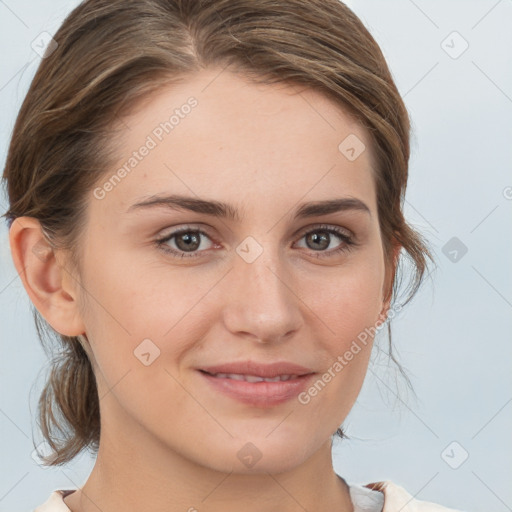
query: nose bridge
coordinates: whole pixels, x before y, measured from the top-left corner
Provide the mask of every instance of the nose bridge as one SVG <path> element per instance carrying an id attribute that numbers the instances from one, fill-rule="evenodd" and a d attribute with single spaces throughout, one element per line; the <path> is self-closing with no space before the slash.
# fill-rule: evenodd
<path id="1" fill-rule="evenodd" d="M 264 245 L 248 238 L 238 246 L 228 293 L 228 299 L 225 305 L 224 318 L 227 328 L 234 333 L 242 333 L 250 334 L 261 342 L 279 341 L 283 337 L 300 326 L 301 318 L 298 299 L 293 292 L 293 284 L 290 280 L 290 275 L 282 261 L 278 248 L 270 247 L 270 241 Z"/>

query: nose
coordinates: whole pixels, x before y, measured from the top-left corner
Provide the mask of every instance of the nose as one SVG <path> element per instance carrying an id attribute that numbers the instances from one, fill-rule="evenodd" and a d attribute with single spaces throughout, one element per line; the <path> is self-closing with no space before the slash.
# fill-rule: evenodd
<path id="1" fill-rule="evenodd" d="M 234 269 L 230 272 L 229 283 L 229 289 L 225 291 L 227 299 L 223 309 L 223 317 L 226 328 L 236 336 L 242 336 L 260 343 L 274 343 L 279 342 L 299 329 L 303 322 L 303 318 L 300 308 L 302 303 L 294 290 L 294 283 L 292 273 L 279 263 L 279 254 L 271 254 L 269 250 L 265 250 L 254 262 L 250 263 L 239 257 L 235 258 Z"/>

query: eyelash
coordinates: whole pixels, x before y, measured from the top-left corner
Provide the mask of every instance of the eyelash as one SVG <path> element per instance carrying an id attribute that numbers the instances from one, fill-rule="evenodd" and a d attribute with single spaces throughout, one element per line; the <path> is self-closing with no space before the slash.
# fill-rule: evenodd
<path id="1" fill-rule="evenodd" d="M 343 252 L 347 252 L 353 249 L 357 244 L 352 238 L 339 228 L 335 226 L 325 225 L 321 225 L 303 233 L 300 238 L 301 239 L 312 233 L 319 232 L 324 232 L 336 235 L 344 242 L 337 248 L 330 251 L 311 251 L 319 258 L 326 258 Z M 174 257 L 189 258 L 196 258 L 201 256 L 202 251 L 197 251 L 188 253 L 170 248 L 166 243 L 175 237 L 185 233 L 191 233 L 203 235 L 210 238 L 207 232 L 196 228 L 186 227 L 177 230 L 162 238 L 156 240 L 155 243 L 160 250 Z"/>

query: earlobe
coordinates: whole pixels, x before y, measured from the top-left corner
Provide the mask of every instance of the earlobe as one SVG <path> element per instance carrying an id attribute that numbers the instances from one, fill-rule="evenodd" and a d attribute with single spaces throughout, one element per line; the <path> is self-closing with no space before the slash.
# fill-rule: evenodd
<path id="1" fill-rule="evenodd" d="M 77 286 L 74 279 L 58 259 L 58 254 L 45 238 L 39 221 L 32 217 L 19 217 L 14 220 L 9 230 L 9 239 L 13 261 L 26 291 L 37 310 L 56 331 L 66 336 L 75 336 L 85 331 L 85 327 L 80 317 L 77 300 Z"/>

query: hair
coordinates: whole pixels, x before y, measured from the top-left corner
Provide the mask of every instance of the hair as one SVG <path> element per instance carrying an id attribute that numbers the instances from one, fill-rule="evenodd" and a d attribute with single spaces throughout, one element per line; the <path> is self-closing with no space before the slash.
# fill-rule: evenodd
<path id="1" fill-rule="evenodd" d="M 408 176 L 410 119 L 379 46 L 357 16 L 342 1 L 330 0 L 86 0 L 70 13 L 54 36 L 57 46 L 50 45 L 36 72 L 15 123 L 3 177 L 7 184 L 9 208 L 4 215 L 10 225 L 16 217 L 29 216 L 38 219 L 47 244 L 69 252 L 71 268 L 80 273 L 83 231 L 86 225 L 89 193 L 114 164 L 113 139 L 115 123 L 154 92 L 210 66 L 228 67 L 258 83 L 301 85 L 324 94 L 361 123 L 369 135 L 376 164 L 374 171 L 379 219 L 386 264 L 395 270 L 390 295 L 396 300 L 401 285 L 404 256 L 413 264 L 405 305 L 418 290 L 432 256 L 423 238 L 405 221 L 402 210 Z M 96 380 L 88 353 L 78 337 L 66 336 L 55 331 L 31 304 L 39 339 L 48 354 L 56 354 L 38 404 L 38 426 L 54 453 L 42 459 L 47 466 L 65 464 L 86 448 L 97 453 L 100 436 L 100 411 Z M 388 322 L 389 354 L 404 375 L 391 350 L 391 328 Z M 399 258 L 391 258 L 397 243 L 401 246 Z M 347 437 L 340 427 L 334 435 Z"/>

